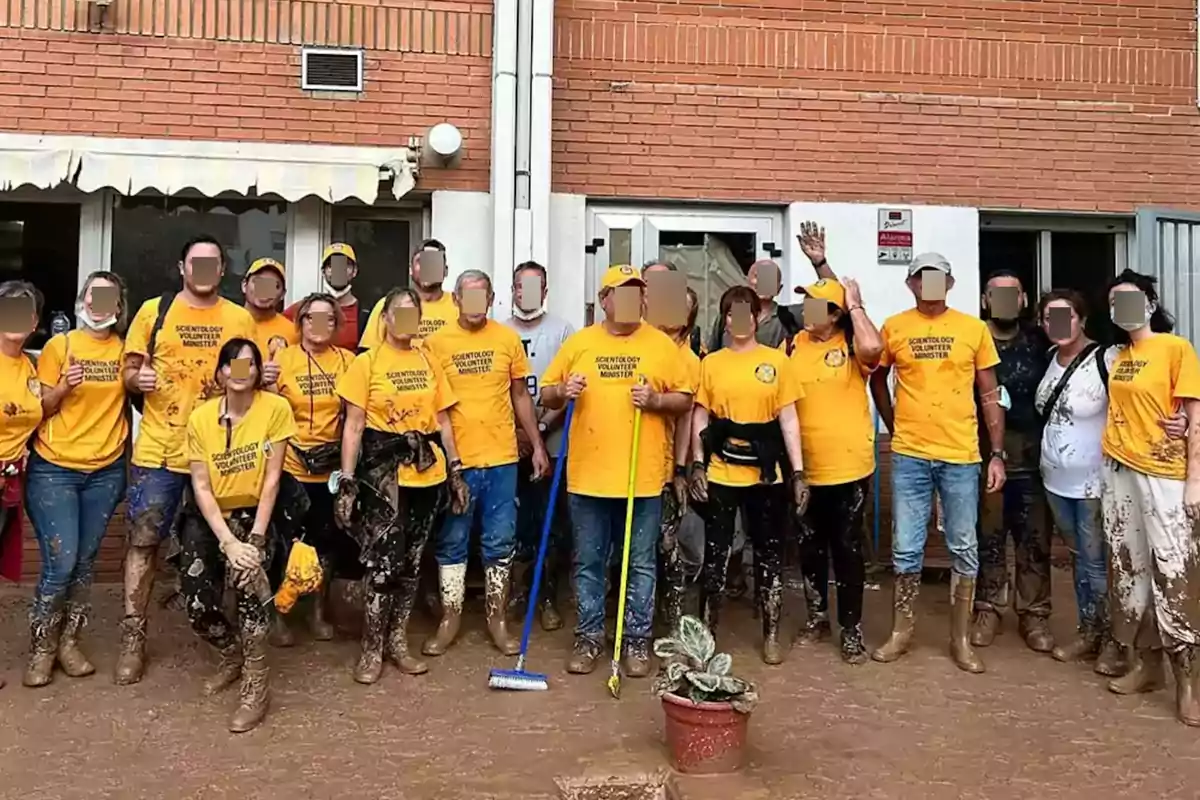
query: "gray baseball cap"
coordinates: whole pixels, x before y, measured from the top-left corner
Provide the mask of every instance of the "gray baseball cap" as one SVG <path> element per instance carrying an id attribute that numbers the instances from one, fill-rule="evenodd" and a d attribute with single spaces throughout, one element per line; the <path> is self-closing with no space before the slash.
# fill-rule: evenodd
<path id="1" fill-rule="evenodd" d="M 915 256 L 909 264 L 907 273 L 910 278 L 925 269 L 934 269 L 942 272 L 949 276 L 952 274 L 951 264 L 946 257 L 939 253 L 933 252 L 927 252 Z"/>

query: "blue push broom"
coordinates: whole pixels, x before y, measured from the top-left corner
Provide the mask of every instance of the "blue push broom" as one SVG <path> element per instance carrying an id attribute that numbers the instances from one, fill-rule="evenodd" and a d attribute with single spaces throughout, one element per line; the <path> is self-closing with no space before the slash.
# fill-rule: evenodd
<path id="1" fill-rule="evenodd" d="M 525 665 L 548 546 L 553 516 L 567 455 L 569 432 L 574 410 L 574 400 L 567 404 L 563 426 L 563 434 L 549 495 L 549 501 L 543 521 L 539 546 L 524 624 L 520 650 L 514 670 L 492 669 L 489 673 L 488 684 L 490 688 L 524 691 L 543 691 L 548 689 L 548 675 L 525 671 Z"/>

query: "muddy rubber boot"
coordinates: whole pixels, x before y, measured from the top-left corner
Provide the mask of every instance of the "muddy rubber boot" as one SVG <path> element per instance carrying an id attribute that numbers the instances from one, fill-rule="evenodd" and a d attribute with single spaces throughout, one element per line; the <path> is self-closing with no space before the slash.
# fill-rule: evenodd
<path id="1" fill-rule="evenodd" d="M 319 641 L 332 641 L 335 635 L 335 628 L 330 622 L 330 594 L 333 577 L 332 563 L 327 559 L 321 559 L 320 563 L 322 570 L 323 578 L 321 588 L 313 595 L 308 624 L 314 640 Z"/>
<path id="2" fill-rule="evenodd" d="M 61 611 L 56 611 L 30 622 L 30 655 L 22 682 L 24 686 L 34 688 L 48 685 L 52 680 L 64 619 Z"/>
<path id="3" fill-rule="evenodd" d="M 1094 672 L 1100 675 L 1117 678 L 1127 674 L 1129 667 L 1128 660 L 1126 656 L 1126 648 L 1114 639 L 1106 627 L 1100 634 L 1099 653 L 1095 662 Z"/>
<path id="4" fill-rule="evenodd" d="M 442 656 L 453 643 L 459 631 L 465 595 L 466 564 L 439 566 L 440 602 L 442 610 L 441 620 L 437 629 L 433 635 L 427 638 L 422 647 L 422 654 L 429 656 Z"/>
<path id="5" fill-rule="evenodd" d="M 572 653 L 567 662 L 566 671 L 572 674 L 589 674 L 594 671 L 602 652 L 601 644 L 586 637 L 576 636 L 573 647 Z"/>
<path id="6" fill-rule="evenodd" d="M 71 603 L 67 607 L 63 628 L 58 647 L 57 660 L 64 673 L 73 678 L 89 676 L 95 672 L 94 666 L 79 647 L 79 639 L 87 620 L 87 606 Z"/>
<path id="7" fill-rule="evenodd" d="M 361 644 L 361 653 L 353 672 L 353 679 L 360 684 L 369 685 L 377 682 L 382 673 L 384 641 L 390 616 L 390 596 L 368 590 L 364 602 L 364 617 Z"/>
<path id="8" fill-rule="evenodd" d="M 725 596 L 724 592 L 708 593 L 701 586 L 699 601 L 700 617 L 710 632 L 715 636 L 720 618 Z"/>
<path id="9" fill-rule="evenodd" d="M 270 631 L 268 639 L 271 646 L 278 648 L 288 648 L 295 645 L 295 637 L 285 616 L 277 611 L 273 610 L 271 616 Z"/>
<path id="10" fill-rule="evenodd" d="M 827 612 L 818 612 L 809 617 L 796 633 L 796 643 L 801 646 L 811 646 L 830 639 L 832 635 L 831 623 Z"/>
<path id="11" fill-rule="evenodd" d="M 846 663 L 852 665 L 862 665 L 871 659 L 865 647 L 861 625 L 856 625 L 850 628 L 842 628 L 840 635 L 840 651 L 842 660 Z"/>
<path id="12" fill-rule="evenodd" d="M 114 672 L 114 683 L 118 685 L 129 685 L 139 682 L 143 676 L 145 667 L 145 650 L 147 619 L 143 616 L 130 615 L 125 617 L 121 623 L 122 632 L 120 649 Z"/>
<path id="13" fill-rule="evenodd" d="M 1050 630 L 1048 621 L 1045 617 L 1026 615 L 1021 618 L 1019 626 L 1023 638 L 1027 646 L 1035 652 L 1042 653 L 1052 652 L 1055 645 L 1054 638 Z"/>
<path id="14" fill-rule="evenodd" d="M 511 656 L 520 653 L 520 642 L 509 635 L 507 627 L 507 603 L 510 586 L 511 566 L 498 564 L 485 567 L 485 611 L 487 628 L 493 644 L 505 655 Z"/>
<path id="15" fill-rule="evenodd" d="M 783 663 L 790 646 L 788 642 L 784 641 L 781 629 L 782 613 L 782 580 L 777 577 L 773 586 L 760 588 L 760 605 L 763 635 L 762 660 L 766 665 L 777 665 Z"/>
<path id="16" fill-rule="evenodd" d="M 1121 695 L 1129 695 L 1154 691 L 1163 688 L 1165 684 L 1165 677 L 1163 663 L 1163 653 L 1161 648 L 1137 648 L 1130 669 L 1125 675 L 1108 682 L 1109 691 Z"/>
<path id="17" fill-rule="evenodd" d="M 543 590 L 539 599 L 540 611 L 540 624 L 543 630 L 549 632 L 560 629 L 564 626 L 564 621 L 557 607 L 558 597 L 558 578 L 557 559 L 552 559 L 548 554 L 543 573 Z"/>
<path id="18" fill-rule="evenodd" d="M 971 621 L 970 644 L 976 647 L 988 647 L 993 643 L 997 635 L 1001 632 L 1002 626 L 1001 616 L 993 609 L 982 608 L 975 611 Z"/>
<path id="19" fill-rule="evenodd" d="M 1197 686 L 1198 677 L 1200 677 L 1200 666 L 1197 647 L 1186 645 L 1170 655 L 1176 686 L 1176 716 L 1179 721 L 1190 727 L 1200 727 L 1200 691 Z"/>
<path id="20" fill-rule="evenodd" d="M 409 600 L 407 604 L 398 596 L 393 596 L 391 617 L 386 645 L 386 656 L 403 674 L 418 675 L 428 672 L 428 665 L 423 661 L 410 654 L 407 635 L 407 628 L 413 602 L 415 597 Z"/>
<path id="21" fill-rule="evenodd" d="M 269 704 L 269 672 L 266 662 L 265 649 L 260 641 L 255 644 L 248 644 L 241 672 L 240 702 L 230 718 L 229 730 L 234 733 L 247 732 L 257 727 L 264 720 Z"/>
<path id="22" fill-rule="evenodd" d="M 213 674 L 203 683 L 202 691 L 205 696 L 213 696 L 223 691 L 237 682 L 242 675 L 242 671 L 244 658 L 240 641 L 235 639 L 232 643 L 223 648 L 218 650 L 219 660 Z"/>
<path id="23" fill-rule="evenodd" d="M 564 624 L 563 619 L 552 600 L 539 601 L 540 608 L 539 621 L 543 631 L 550 632 L 561 629 Z"/>
<path id="24" fill-rule="evenodd" d="M 1099 653 L 1101 644 L 1101 636 L 1092 623 L 1087 622 L 1080 625 L 1074 638 L 1067 642 L 1055 646 L 1051 652 L 1052 658 L 1060 662 L 1068 663 L 1095 656 Z"/>
<path id="25" fill-rule="evenodd" d="M 921 573 L 906 573 L 895 575 L 893 593 L 893 625 L 891 634 L 887 642 L 872 652 L 871 656 L 876 662 L 887 663 L 896 661 L 908 652 L 915 630 L 915 602 L 920 590 Z"/>
<path id="26" fill-rule="evenodd" d="M 950 654 L 956 665 L 962 670 L 975 674 L 983 673 L 985 668 L 984 664 L 972 647 L 970 639 L 971 622 L 974 603 L 975 579 L 951 573 L 951 619 Z"/>

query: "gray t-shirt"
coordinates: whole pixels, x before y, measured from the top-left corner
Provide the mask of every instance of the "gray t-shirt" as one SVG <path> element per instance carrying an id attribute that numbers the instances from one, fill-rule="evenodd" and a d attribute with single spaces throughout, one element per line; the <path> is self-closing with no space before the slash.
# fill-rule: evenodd
<path id="1" fill-rule="evenodd" d="M 540 381 L 564 341 L 575 332 L 570 323 L 551 314 L 547 313 L 535 320 L 532 326 L 521 320 L 511 317 L 503 323 L 518 333 L 533 372 L 528 381 L 530 393 L 533 398 L 539 419 L 545 412 L 540 403 Z M 557 456 L 562 442 L 562 430 L 560 424 L 545 437 L 545 445 L 551 457 Z"/>

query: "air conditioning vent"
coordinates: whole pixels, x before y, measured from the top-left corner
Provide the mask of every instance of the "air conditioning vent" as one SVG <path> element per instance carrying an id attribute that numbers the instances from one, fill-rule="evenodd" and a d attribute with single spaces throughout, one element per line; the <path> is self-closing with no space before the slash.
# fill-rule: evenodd
<path id="1" fill-rule="evenodd" d="M 302 60 L 302 90 L 320 91 L 363 92 L 363 52 L 359 50 L 327 49 L 322 48 L 303 48 L 301 52 Z"/>

